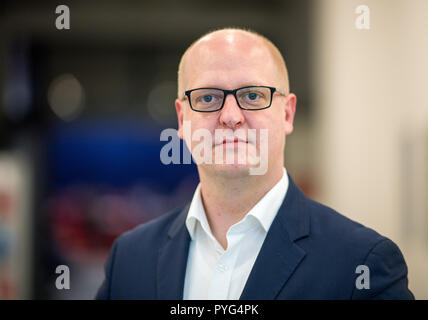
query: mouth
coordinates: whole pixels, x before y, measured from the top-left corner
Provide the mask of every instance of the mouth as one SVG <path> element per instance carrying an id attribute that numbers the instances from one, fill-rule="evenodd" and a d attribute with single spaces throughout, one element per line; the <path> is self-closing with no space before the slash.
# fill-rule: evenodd
<path id="1" fill-rule="evenodd" d="M 227 144 L 232 143 L 236 144 L 239 143 L 248 143 L 248 141 L 242 139 L 236 138 L 235 138 L 232 140 L 224 139 L 223 142 L 223 144 Z"/>
<path id="2" fill-rule="evenodd" d="M 215 144 L 215 146 L 222 145 L 236 145 L 240 143 L 243 143 L 248 144 L 248 141 L 246 140 L 235 137 L 234 139 L 223 139 L 223 141 Z"/>

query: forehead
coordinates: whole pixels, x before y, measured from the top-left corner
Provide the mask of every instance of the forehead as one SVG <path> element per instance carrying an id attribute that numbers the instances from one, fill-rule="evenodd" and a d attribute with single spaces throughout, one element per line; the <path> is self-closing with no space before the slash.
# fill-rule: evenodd
<path id="1" fill-rule="evenodd" d="M 277 80 L 277 70 L 271 54 L 269 50 L 263 41 L 253 36 L 241 35 L 235 36 L 227 35 L 222 37 L 202 39 L 189 50 L 184 70 L 184 84 L 187 89 L 196 87 L 213 86 L 220 86 L 226 88 L 234 88 L 242 85 L 257 84 L 274 85 Z"/>

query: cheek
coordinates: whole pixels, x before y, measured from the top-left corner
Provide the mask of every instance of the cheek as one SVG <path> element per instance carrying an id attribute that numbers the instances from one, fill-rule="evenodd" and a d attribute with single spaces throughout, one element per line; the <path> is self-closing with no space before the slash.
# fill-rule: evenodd
<path id="1" fill-rule="evenodd" d="M 196 113 L 189 117 L 190 124 L 191 122 L 192 132 L 193 132 L 200 129 L 205 129 L 213 133 L 215 128 L 216 128 L 217 121 L 218 121 L 215 116 L 208 114 L 209 115 L 203 114 L 196 114 Z"/>
<path id="2" fill-rule="evenodd" d="M 278 118 L 272 119 L 268 128 L 269 132 L 269 140 L 270 152 L 278 153 L 282 152 L 282 148 L 284 147 L 285 139 L 285 121 L 282 120 L 278 114 Z"/>
<path id="3" fill-rule="evenodd" d="M 249 127 L 260 129 L 267 129 L 269 133 L 269 137 L 275 138 L 279 135 L 285 134 L 285 129 L 286 129 L 284 120 L 279 113 L 274 113 L 276 114 L 270 114 L 262 119 L 253 122 L 251 126 Z"/>
<path id="4" fill-rule="evenodd" d="M 192 150 L 195 144 L 200 140 L 201 136 L 204 136 L 209 133 L 214 140 L 214 134 L 216 126 L 216 118 L 207 116 L 195 114 L 187 117 L 183 118 L 184 122 L 183 123 L 183 133 L 184 139 L 189 147 L 189 145 L 192 145 Z"/>

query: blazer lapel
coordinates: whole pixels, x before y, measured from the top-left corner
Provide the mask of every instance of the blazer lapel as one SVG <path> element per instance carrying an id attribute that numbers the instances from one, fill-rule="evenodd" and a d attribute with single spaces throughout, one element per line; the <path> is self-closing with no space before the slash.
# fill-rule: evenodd
<path id="1" fill-rule="evenodd" d="M 179 300 L 183 299 L 183 294 L 185 274 L 187 263 L 188 253 L 190 240 L 190 236 L 186 227 L 185 226 L 185 221 L 190 204 L 188 204 L 179 214 L 172 224 L 168 232 L 168 237 L 166 241 L 160 249 L 158 259 L 157 282 L 157 295 L 158 299 L 167 300 Z"/>
<path id="2" fill-rule="evenodd" d="M 240 299 L 245 300 L 259 299 L 260 300 L 268 300 L 275 299 L 287 281 L 295 271 L 305 255 L 305 251 L 298 246 L 295 241 L 308 235 L 310 224 L 309 217 L 303 208 L 307 198 L 304 195 L 289 176 L 289 187 L 285 198 L 270 228 L 241 295 Z"/>

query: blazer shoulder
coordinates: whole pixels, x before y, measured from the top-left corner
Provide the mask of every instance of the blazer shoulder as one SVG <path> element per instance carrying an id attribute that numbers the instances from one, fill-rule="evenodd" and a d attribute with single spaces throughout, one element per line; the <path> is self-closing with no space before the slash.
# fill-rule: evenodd
<path id="1" fill-rule="evenodd" d="M 108 259 L 105 265 L 105 279 L 96 296 L 97 299 L 129 299 L 133 297 L 142 297 L 153 299 L 156 288 L 155 284 L 158 252 L 159 248 L 168 236 L 168 231 L 180 213 L 185 213 L 183 208 L 177 208 L 165 214 L 146 223 L 141 224 L 119 236 L 114 242 Z M 136 285 L 136 281 L 140 281 L 141 285 Z"/>
<path id="2" fill-rule="evenodd" d="M 390 239 L 380 234 L 374 230 L 345 216 L 329 207 L 308 198 L 305 202 L 305 207 L 310 217 L 311 223 L 311 240 L 304 244 L 305 248 L 314 252 L 323 251 L 329 259 L 341 267 L 335 270 L 336 275 L 342 271 L 344 275 L 343 279 L 347 278 L 350 270 L 356 270 L 360 266 L 366 267 L 369 272 L 370 290 L 358 290 L 354 285 L 351 295 L 351 299 L 415 299 L 408 287 L 408 281 L 407 277 L 408 271 L 404 257 L 398 246 Z"/>
<path id="3" fill-rule="evenodd" d="M 351 248 L 354 250 L 361 250 L 361 254 L 367 254 L 367 252 L 383 241 L 385 241 L 387 238 L 376 231 L 375 230 L 349 218 L 333 209 L 314 200 L 307 198 L 306 204 L 311 222 L 311 235 L 324 240 L 331 244 L 335 244 L 344 248 Z"/>

